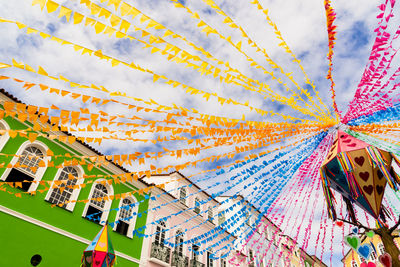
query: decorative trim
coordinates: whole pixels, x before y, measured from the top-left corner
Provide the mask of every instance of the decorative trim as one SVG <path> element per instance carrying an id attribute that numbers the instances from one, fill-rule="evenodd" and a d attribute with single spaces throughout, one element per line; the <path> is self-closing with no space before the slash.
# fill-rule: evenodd
<path id="1" fill-rule="evenodd" d="M 39 220 L 33 218 L 26 215 L 7 208 L 1 205 L 0 206 L 0 211 L 2 212 L 23 220 L 41 227 L 59 234 L 70 238 L 85 244 L 90 244 L 91 242 L 90 240 L 86 239 L 54 226 L 50 225 Z M 139 264 L 140 262 L 139 260 L 123 253 L 116 251 L 115 250 L 116 255 L 120 257 Z"/>

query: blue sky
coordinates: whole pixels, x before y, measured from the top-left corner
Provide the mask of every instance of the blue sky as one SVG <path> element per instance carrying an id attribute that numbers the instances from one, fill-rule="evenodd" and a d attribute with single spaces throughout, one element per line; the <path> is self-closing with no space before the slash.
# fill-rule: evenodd
<path id="1" fill-rule="evenodd" d="M 263 117 L 242 107 L 231 105 L 220 105 L 213 99 L 206 101 L 200 97 L 187 94 L 183 90 L 161 83 L 153 83 L 153 78 L 147 74 L 121 66 L 111 67 L 110 64 L 88 55 L 79 55 L 73 48 L 43 39 L 34 34 L 28 35 L 13 24 L 1 23 L 0 32 L 3 40 L 0 44 L 0 62 L 11 63 L 11 59 L 24 62 L 37 69 L 39 65 L 53 75 L 62 75 L 78 83 L 102 85 L 111 90 L 117 90 L 142 99 L 153 99 L 157 102 L 167 105 L 175 104 L 209 114 L 238 118 L 244 114 L 246 119 L 271 122 L 281 120 L 277 117 Z M 217 93 L 222 96 L 240 101 L 248 101 L 256 107 L 302 118 L 308 117 L 287 107 L 265 99 L 256 93 L 247 91 L 238 86 L 222 84 L 216 79 L 201 75 L 183 65 L 168 61 L 160 54 L 152 54 L 138 42 L 95 34 L 93 29 L 58 18 L 58 11 L 49 14 L 40 10 L 39 6 L 32 7 L 29 0 L 13 1 L 1 0 L 0 17 L 19 21 L 42 31 L 96 50 L 100 49 L 106 54 L 128 62 L 132 62 L 197 88 Z M 268 8 L 271 19 L 276 23 L 288 45 L 301 60 L 307 74 L 315 83 L 322 99 L 330 108 L 331 102 L 328 82 L 325 78 L 328 68 L 326 57 L 327 45 L 326 19 L 322 0 L 285 1 L 265 0 L 260 2 L 264 8 Z M 338 108 L 344 111 L 352 98 L 365 66 L 372 46 L 378 11 L 376 7 L 381 1 L 358 1 L 338 0 L 333 3 L 337 16 L 337 41 L 335 49 L 333 75 L 336 85 Z M 268 84 L 278 93 L 287 94 L 282 87 L 263 73 L 249 65 L 245 58 L 229 45 L 212 34 L 208 37 L 196 27 L 197 22 L 188 16 L 183 9 L 177 9 L 167 0 L 139 1 L 128 0 L 128 2 L 149 16 L 196 44 L 201 46 L 218 58 L 226 61 L 246 75 Z M 303 75 L 287 54 L 280 48 L 271 28 L 266 22 L 263 14 L 246 0 L 216 1 L 219 6 L 237 22 L 260 47 L 265 48 L 269 55 L 288 72 L 293 72 L 294 79 L 304 86 Z M 2 81 L 0 85 L 26 103 L 47 106 L 53 104 L 61 108 L 77 110 L 83 105 L 78 101 L 43 93 L 36 87 L 26 92 L 16 82 Z M 158 144 L 152 144 L 117 142 L 113 140 L 94 147 L 107 154 L 126 154 L 138 151 L 161 151 L 163 146 L 173 149 L 186 145 L 178 142 Z M 242 39 L 239 32 L 222 23 L 224 19 L 200 1 L 180 1 L 199 14 L 202 19 L 236 42 Z M 61 81 L 56 81 L 16 69 L 0 69 L 1 74 L 78 92 Z M 150 163 L 159 166 L 166 166 L 173 163 L 184 162 L 194 158 L 188 156 L 180 159 L 165 157 L 155 162 L 129 167 L 136 170 L 148 168 Z M 230 162 L 227 158 L 215 163 L 201 165 L 181 171 L 188 176 L 201 170 Z M 55 1 L 90 17 L 90 11 L 76 1 Z M 342 247 L 339 237 L 325 242 L 334 242 L 334 266 L 339 266 Z M 268 67 L 262 55 L 244 44 L 242 49 L 263 66 Z M 111 114 L 131 114 L 131 111 L 116 105 L 105 105 L 104 110 Z M 223 147 L 200 152 L 201 157 L 230 151 L 233 147 Z M 196 54 L 191 47 L 179 40 L 168 37 L 164 39 Z M 141 112 L 140 117 L 157 120 L 157 116 Z M 318 228 L 320 213 L 315 215 L 315 229 Z M 157 138 L 152 134 L 141 134 L 140 138 Z M 105 96 L 95 91 L 89 91 L 88 95 Z M 139 27 L 146 27 L 136 19 L 132 21 Z M 95 112 L 99 110 L 98 106 L 88 105 Z M 158 30 L 148 29 L 152 34 L 160 34 Z M 141 37 L 138 33 L 128 31 L 132 36 Z M 330 254 L 325 251 L 324 260 L 329 259 Z M 233 159 L 242 159 L 242 154 Z M 102 23 L 109 23 L 101 18 Z M 107 7 L 114 12 L 113 7 Z M 320 211 L 324 205 L 319 205 Z"/>

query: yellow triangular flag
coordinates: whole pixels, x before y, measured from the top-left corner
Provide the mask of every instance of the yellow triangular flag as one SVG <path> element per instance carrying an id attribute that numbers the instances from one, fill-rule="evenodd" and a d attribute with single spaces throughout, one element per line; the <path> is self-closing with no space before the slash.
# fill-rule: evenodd
<path id="1" fill-rule="evenodd" d="M 106 26 L 106 25 L 100 22 L 97 22 L 95 26 L 95 28 L 96 34 L 100 34 L 99 33 L 103 32 Z"/>
<path id="2" fill-rule="evenodd" d="M 112 13 L 110 20 L 111 25 L 114 27 L 115 27 L 121 22 L 121 18 L 113 14 Z"/>
<path id="3" fill-rule="evenodd" d="M 4 63 L 0 63 L 0 69 L 4 68 L 8 68 L 12 66 Z"/>
<path id="4" fill-rule="evenodd" d="M 102 17 L 103 16 L 108 19 L 111 15 L 111 12 L 106 9 L 102 8 L 101 9 L 99 15 L 99 17 Z"/>
<path id="5" fill-rule="evenodd" d="M 126 16 L 132 8 L 130 5 L 124 2 L 123 2 L 120 7 L 120 11 L 122 16 Z"/>
<path id="6" fill-rule="evenodd" d="M 19 63 L 17 62 L 13 59 L 12 58 L 12 62 L 15 67 L 24 69 L 24 64 L 23 63 Z"/>
<path id="7" fill-rule="evenodd" d="M 39 35 L 44 39 L 51 37 L 52 36 L 46 33 L 40 32 Z"/>
<path id="8" fill-rule="evenodd" d="M 116 31 L 114 28 L 107 26 L 106 31 L 105 29 L 104 34 L 109 34 L 109 36 L 112 36 Z"/>
<path id="9" fill-rule="evenodd" d="M 33 0 L 32 2 L 32 6 L 37 5 L 35 4 L 39 4 L 42 11 L 46 3 L 46 0 Z"/>
<path id="10" fill-rule="evenodd" d="M 51 13 L 57 10 L 57 9 L 60 5 L 59 4 L 54 2 L 50 0 L 49 0 L 46 5 L 48 13 Z"/>
<path id="11" fill-rule="evenodd" d="M 120 31 L 124 31 L 126 34 L 131 25 L 128 21 L 124 20 L 121 22 L 120 29 Z"/>
<path id="12" fill-rule="evenodd" d="M 33 33 L 37 33 L 38 31 L 38 30 L 31 28 L 27 28 L 27 34 Z"/>
<path id="13" fill-rule="evenodd" d="M 82 22 L 84 17 L 83 15 L 77 12 L 75 12 L 73 16 L 74 24 L 78 24 Z"/>
<path id="14" fill-rule="evenodd" d="M 48 74 L 40 65 L 38 68 L 38 72 L 36 73 L 43 75 L 48 76 Z"/>
<path id="15" fill-rule="evenodd" d="M 96 22 L 97 21 L 91 18 L 87 17 L 86 16 L 85 25 L 86 26 L 90 25 L 91 26 L 95 25 Z"/>
<path id="16" fill-rule="evenodd" d="M 102 8 L 94 3 L 91 3 L 90 9 L 91 11 L 91 15 L 95 15 L 99 14 Z"/>
<path id="17" fill-rule="evenodd" d="M 140 19 L 140 22 L 143 23 L 150 19 L 150 18 L 143 14 L 142 15 Z"/>
<path id="18" fill-rule="evenodd" d="M 112 67 L 114 67 L 120 64 L 120 62 L 118 60 L 114 59 L 111 60 Z"/>
<path id="19" fill-rule="evenodd" d="M 202 27 L 206 25 L 206 23 L 205 22 L 201 20 L 198 24 L 197 26 L 200 27 Z"/>
<path id="20" fill-rule="evenodd" d="M 164 37 L 168 37 L 167 36 L 173 35 L 173 32 L 169 30 L 167 30 L 164 34 L 163 38 Z"/>
<path id="21" fill-rule="evenodd" d="M 25 64 L 25 69 L 32 72 L 36 72 L 32 67 L 27 64 Z"/>
<path id="22" fill-rule="evenodd" d="M 60 11 L 59 16 L 60 18 L 64 16 L 65 16 L 67 21 L 69 22 L 72 12 L 72 10 L 63 6 L 62 5 Z"/>

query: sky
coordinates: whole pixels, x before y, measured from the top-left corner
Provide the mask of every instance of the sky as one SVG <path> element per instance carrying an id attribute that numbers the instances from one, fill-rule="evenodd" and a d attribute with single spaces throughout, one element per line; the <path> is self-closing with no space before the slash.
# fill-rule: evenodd
<path id="1" fill-rule="evenodd" d="M 247 108 L 228 104 L 220 105 L 213 96 L 207 101 L 198 95 L 187 94 L 180 86 L 175 87 L 158 81 L 153 83 L 153 76 L 148 73 L 132 69 L 121 64 L 114 66 L 99 58 L 78 52 L 70 45 L 62 45 L 33 33 L 27 34 L 26 29 L 19 29 L 15 24 L 1 23 L 0 63 L 12 64 L 12 59 L 30 65 L 36 70 L 40 66 L 53 76 L 61 75 L 80 84 L 103 86 L 109 90 L 124 92 L 130 96 L 171 106 L 175 104 L 190 109 L 195 109 L 202 113 L 240 119 L 245 115 L 246 120 L 269 122 L 283 121 L 279 116 L 262 116 Z M 192 69 L 168 60 L 160 53 L 153 53 L 140 42 L 96 33 L 93 27 L 75 24 L 64 17 L 59 18 L 59 10 L 49 13 L 28 0 L 12 1 L 0 0 L 0 17 L 6 19 L 20 22 L 41 31 L 102 53 L 128 63 L 133 62 L 141 67 L 196 88 L 215 93 L 223 97 L 245 102 L 254 107 L 309 120 L 309 116 L 236 85 L 223 83 L 211 76 L 201 75 Z M 322 0 L 260 0 L 261 5 L 269 10 L 268 14 L 277 26 L 287 44 L 298 58 L 307 74 L 314 82 L 321 98 L 332 111 L 332 105 L 329 81 L 325 79 L 328 69 L 328 42 L 325 11 Z M 374 30 L 377 25 L 378 6 L 383 1 L 339 0 L 331 3 L 337 14 L 337 37 L 333 60 L 333 78 L 336 84 L 337 102 L 339 110 L 345 111 L 354 94 L 368 60 L 374 39 Z M 182 8 L 176 8 L 170 0 L 137 1 L 125 0 L 151 18 L 205 50 L 247 76 L 269 85 L 273 91 L 286 96 L 291 96 L 283 87 L 259 69 L 252 67 L 243 55 L 228 43 L 214 34 L 207 35 L 198 28 L 198 20 L 193 18 Z M 301 85 L 311 91 L 304 82 L 304 76 L 298 67 L 279 44 L 263 13 L 247 0 L 223 1 L 217 0 L 219 7 L 235 21 L 260 48 L 264 48 L 268 55 Z M 95 105 L 41 91 L 37 85 L 26 92 L 18 82 L 2 80 L 0 86 L 27 104 L 49 107 L 55 105 L 61 109 L 76 110 L 85 106 L 92 112 L 104 111 L 110 114 L 132 116 L 132 110 L 116 104 Z M 179 1 L 197 13 L 201 19 L 225 36 L 230 36 L 234 44 L 242 40 L 242 50 L 264 68 L 271 70 L 262 54 L 249 46 L 237 30 L 223 23 L 224 19 L 202 1 Z M 188 145 L 181 142 L 147 143 L 104 140 L 101 145 L 89 144 L 107 155 L 154 151 L 162 151 L 163 147 L 174 149 Z M 300 221 L 287 220 L 284 233 L 297 236 L 289 230 L 302 226 L 304 221 L 312 217 L 312 229 L 318 229 L 321 222 L 321 212 L 325 204 L 312 182 L 304 181 L 305 190 L 298 194 L 299 199 L 306 199 L 307 188 L 316 193 L 307 202 L 316 205 L 318 212 L 307 211 L 299 216 L 307 219 Z M 83 93 L 84 89 L 70 87 L 67 83 L 14 68 L 0 69 L 0 74 L 71 91 Z M 343 229 L 334 229 L 329 221 L 326 230 L 333 232 L 332 239 L 326 238 L 326 247 L 332 244 L 332 266 L 339 266 L 343 248 L 341 241 Z M 132 170 L 147 170 L 150 164 L 162 166 L 184 162 L 196 158 L 185 154 L 182 158 L 166 157 L 147 162 L 143 165 L 125 166 Z M 82 2 L 78 0 L 54 1 L 89 17 L 95 18 Z M 325 262 L 330 264 L 331 258 L 329 249 L 311 243 L 316 241 L 317 232 L 312 231 L 308 249 L 312 254 L 315 245 L 318 257 L 321 253 Z M 209 163 L 187 168 L 181 172 L 189 176 L 202 170 L 229 163 L 233 159 L 223 159 L 217 163 Z M 164 39 L 205 60 L 207 59 L 181 39 L 169 36 Z M 232 151 L 231 145 L 201 151 L 198 156 L 208 156 Z M 134 114 L 149 120 L 160 119 L 159 115 L 141 111 Z M 137 133 L 134 137 L 154 140 L 158 136 L 152 133 Z M 140 32 L 134 31 L 133 26 L 127 31 L 132 37 L 149 40 Z M 148 22 L 141 23 L 139 16 L 129 22 L 138 27 L 145 29 Z M 85 89 L 85 94 L 100 97 L 106 96 L 97 90 Z M 118 15 L 113 6 L 108 6 L 102 1 L 92 1 Z M 145 30 L 157 36 L 163 36 L 164 30 L 149 28 Z M 282 203 L 276 206 L 286 213 L 294 207 Z M 133 105 L 143 103 L 121 97 L 115 98 Z M 210 186 L 210 181 L 196 177 L 193 181 L 202 180 L 201 186 Z M 103 17 L 97 19 L 108 26 L 110 22 Z M 211 181 L 224 181 L 225 176 L 216 177 Z M 299 244 L 305 244 L 304 236 L 300 233 Z M 393 25 L 398 25 L 399 19 L 395 17 Z M 234 158 L 241 159 L 246 153 Z M 88 133 L 73 133 L 83 136 Z"/>

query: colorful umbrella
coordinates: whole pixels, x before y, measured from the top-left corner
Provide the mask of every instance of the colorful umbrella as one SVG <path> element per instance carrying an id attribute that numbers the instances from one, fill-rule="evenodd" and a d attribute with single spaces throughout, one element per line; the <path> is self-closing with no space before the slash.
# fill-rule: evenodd
<path id="1" fill-rule="evenodd" d="M 331 218 L 336 219 L 336 213 L 334 207 L 334 196 L 329 188 L 332 188 L 341 194 L 345 201 L 351 218 L 354 222 L 356 220 L 353 208 L 354 203 L 363 209 L 375 218 L 379 218 L 385 220 L 381 203 L 387 182 L 397 192 L 400 180 L 392 168 L 392 161 L 393 157 L 397 161 L 396 157 L 390 153 L 370 145 L 338 129 L 336 138 L 327 157 L 323 163 L 320 171 L 323 183 L 324 192 Z"/>
<path id="2" fill-rule="evenodd" d="M 108 223 L 106 223 L 101 230 L 96 236 L 86 249 L 83 254 L 82 261 L 82 267 L 111 267 L 114 265 L 116 257 L 109 235 L 108 230 Z"/>

